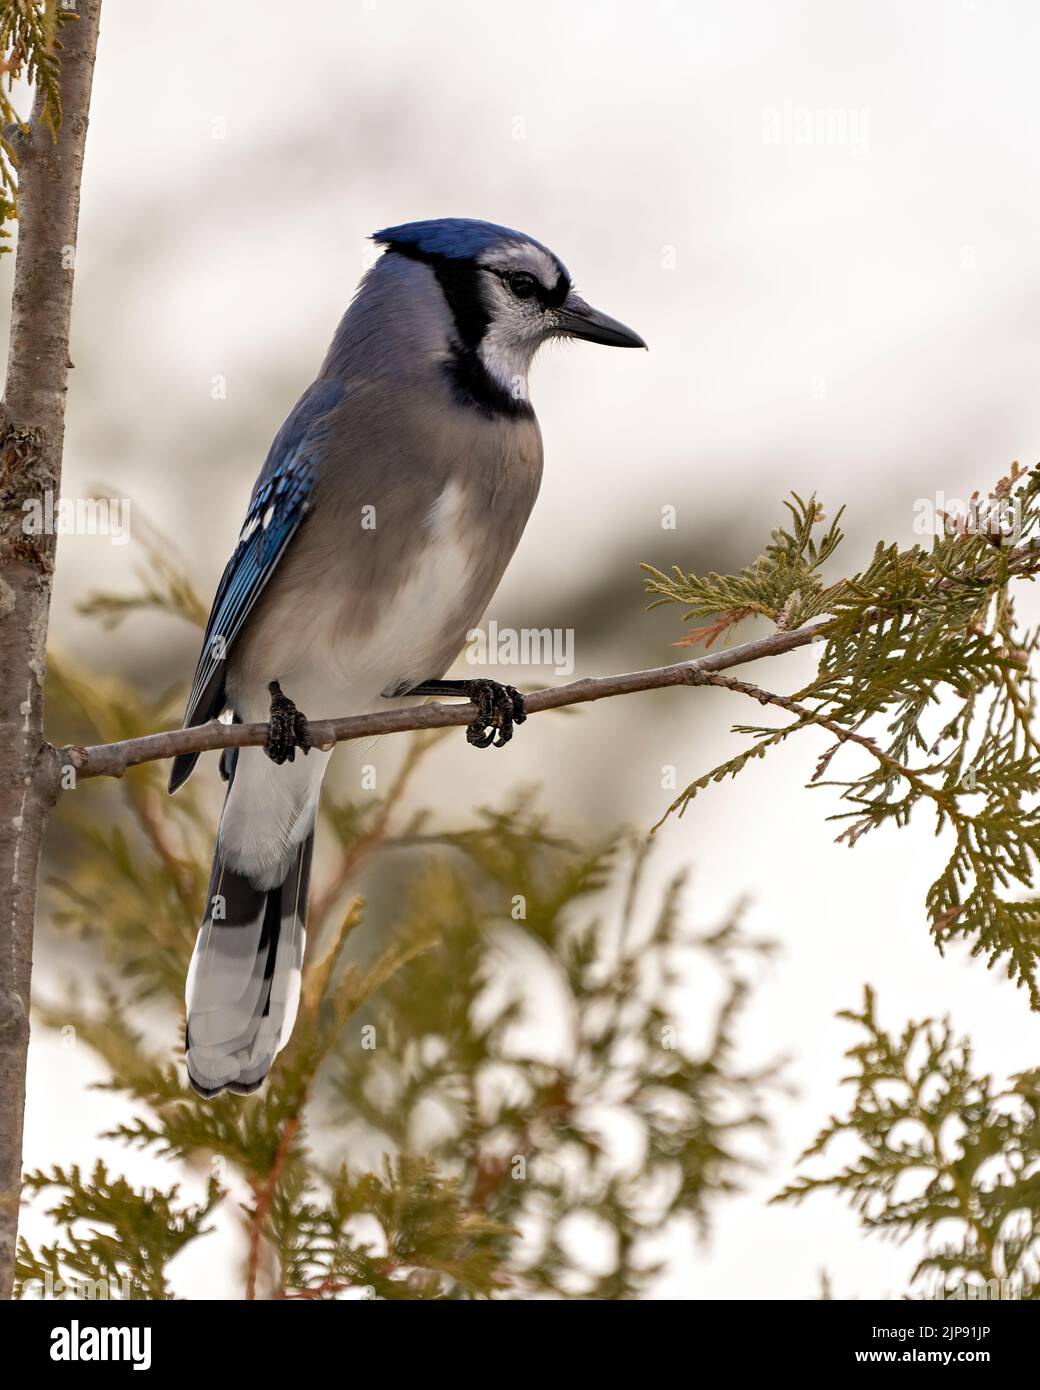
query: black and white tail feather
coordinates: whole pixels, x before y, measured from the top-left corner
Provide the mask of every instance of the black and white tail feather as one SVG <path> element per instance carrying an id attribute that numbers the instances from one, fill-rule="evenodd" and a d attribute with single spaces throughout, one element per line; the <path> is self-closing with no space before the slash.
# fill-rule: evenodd
<path id="1" fill-rule="evenodd" d="M 259 1088 L 292 1030 L 299 1000 L 305 944 L 307 899 L 314 831 L 299 846 L 283 883 L 258 889 L 248 877 L 223 863 L 219 839 L 214 859 L 206 911 L 198 935 L 186 982 L 187 1020 L 185 1046 L 188 1074 L 194 1090 L 209 1098 L 226 1089 L 237 1094 L 250 1094 Z"/>
<path id="2" fill-rule="evenodd" d="M 225 750 L 220 763 L 222 776 L 230 783 L 215 854 L 207 904 L 186 982 L 187 1020 L 185 1046 L 189 1079 L 196 1090 L 208 1098 L 225 1089 L 244 1095 L 257 1090 L 292 1030 L 300 991 L 314 819 L 327 753 L 278 769 L 257 749 Z M 242 716 L 226 696 L 227 657 L 305 515 L 315 472 L 313 445 L 325 418 L 345 394 L 339 382 L 318 381 L 304 393 L 277 435 L 253 491 L 240 539 L 223 575 L 210 614 L 184 720 L 184 727 L 199 725 L 231 709 L 235 720 Z M 200 755 L 190 752 L 174 758 L 168 789 L 174 793 L 190 776 Z"/>

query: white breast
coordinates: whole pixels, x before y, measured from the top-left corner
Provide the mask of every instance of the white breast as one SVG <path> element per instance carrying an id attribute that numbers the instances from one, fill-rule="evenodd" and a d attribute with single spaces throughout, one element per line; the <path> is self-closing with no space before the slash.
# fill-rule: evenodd
<path id="1" fill-rule="evenodd" d="M 445 631 L 471 579 L 478 540 L 464 522 L 465 494 L 458 482 L 450 482 L 438 496 L 411 548 L 410 562 L 395 591 L 389 593 L 379 621 L 361 632 L 352 623 L 351 594 L 324 596 L 294 623 L 292 636 L 283 632 L 277 657 L 283 688 L 309 718 L 318 719 L 388 707 L 381 693 L 389 686 L 406 679 L 416 683 L 442 674 L 435 666 L 444 664 Z"/>

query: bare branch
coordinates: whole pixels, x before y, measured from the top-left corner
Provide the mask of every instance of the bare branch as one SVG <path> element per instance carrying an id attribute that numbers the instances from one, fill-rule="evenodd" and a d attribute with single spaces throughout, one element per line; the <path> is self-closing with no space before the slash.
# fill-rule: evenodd
<path id="1" fill-rule="evenodd" d="M 791 631 L 778 631 L 758 639 L 687 662 L 606 677 L 591 677 L 531 693 L 525 698 L 529 714 L 616 696 L 680 685 L 704 684 L 704 675 L 797 649 L 818 639 L 829 623 L 823 621 Z M 75 768 L 77 778 L 120 776 L 130 767 L 184 753 L 263 745 L 269 732 L 266 724 L 224 724 L 212 721 L 192 728 L 163 732 L 118 742 L 87 747 L 71 746 L 49 749 L 48 758 L 56 760 L 55 777 L 62 766 Z M 434 703 L 310 723 L 314 745 L 325 748 L 340 742 L 400 732 L 470 724 L 478 715 L 470 702 L 448 706 Z"/>

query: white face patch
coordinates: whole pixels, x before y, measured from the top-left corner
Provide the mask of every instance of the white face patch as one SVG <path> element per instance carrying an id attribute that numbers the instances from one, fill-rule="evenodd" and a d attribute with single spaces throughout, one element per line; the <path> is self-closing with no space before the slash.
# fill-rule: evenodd
<path id="1" fill-rule="evenodd" d="M 479 258 L 477 263 L 483 268 L 497 270 L 524 271 L 531 274 L 546 288 L 551 288 L 557 284 L 560 274 L 557 262 L 547 251 L 529 242 L 504 242 L 498 244 Z"/>
<path id="2" fill-rule="evenodd" d="M 536 297 L 520 301 L 496 276 L 486 274 L 484 292 L 490 315 L 490 321 L 478 349 L 478 356 L 491 377 L 515 400 L 528 400 L 528 375 L 534 354 L 545 338 L 547 326 L 543 309 Z"/>
<path id="3" fill-rule="evenodd" d="M 549 252 L 528 242 L 505 242 L 497 245 L 480 258 L 482 294 L 490 322 L 478 349 L 478 356 L 492 379 L 516 401 L 528 400 L 528 375 L 534 354 L 551 332 L 550 318 L 536 294 L 522 299 L 512 292 L 502 274 L 521 272 L 531 275 L 545 291 L 557 288 L 561 278 L 560 266 Z"/>

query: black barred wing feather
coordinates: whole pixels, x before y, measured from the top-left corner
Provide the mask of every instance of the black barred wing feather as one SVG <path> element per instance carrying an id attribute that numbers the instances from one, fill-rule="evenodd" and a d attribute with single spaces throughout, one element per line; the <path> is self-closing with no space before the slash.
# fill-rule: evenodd
<path id="1" fill-rule="evenodd" d="M 290 414 L 275 440 L 255 488 L 236 548 L 224 571 L 212 607 L 182 726 L 199 725 L 220 714 L 224 708 L 226 660 L 233 644 L 305 516 L 317 468 L 317 451 L 327 427 L 327 416 L 343 397 L 343 387 L 327 381 L 314 384 Z M 199 754 L 183 754 L 174 759 L 169 786 L 171 793 L 183 784 L 193 769 Z"/>

